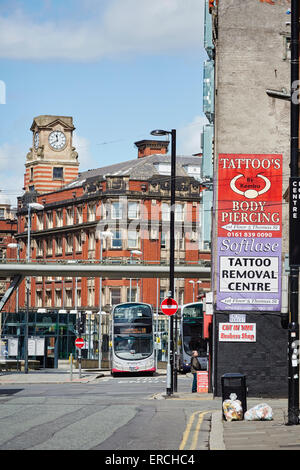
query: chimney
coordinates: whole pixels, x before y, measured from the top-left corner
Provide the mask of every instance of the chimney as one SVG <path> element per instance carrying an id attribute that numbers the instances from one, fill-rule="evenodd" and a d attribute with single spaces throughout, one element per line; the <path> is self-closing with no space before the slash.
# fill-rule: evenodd
<path id="1" fill-rule="evenodd" d="M 143 140 L 135 142 L 135 144 L 138 149 L 138 158 L 141 158 L 149 156 L 155 154 L 167 154 L 168 151 L 169 141 L 149 140 Z"/>

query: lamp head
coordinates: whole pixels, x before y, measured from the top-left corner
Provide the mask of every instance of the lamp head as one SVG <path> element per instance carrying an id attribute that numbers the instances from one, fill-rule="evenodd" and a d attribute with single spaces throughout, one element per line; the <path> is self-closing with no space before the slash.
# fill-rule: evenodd
<path id="1" fill-rule="evenodd" d="M 151 131 L 151 133 L 150 134 L 154 136 L 162 136 L 170 134 L 170 132 L 165 130 L 158 129 L 156 130 Z"/>

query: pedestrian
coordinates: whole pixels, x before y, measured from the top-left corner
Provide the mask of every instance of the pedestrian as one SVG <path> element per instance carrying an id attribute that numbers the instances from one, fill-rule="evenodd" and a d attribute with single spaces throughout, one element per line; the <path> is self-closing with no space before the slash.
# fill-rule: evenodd
<path id="1" fill-rule="evenodd" d="M 191 363 L 191 373 L 193 374 L 192 393 L 198 392 L 197 391 L 197 371 L 201 370 L 201 367 L 197 358 L 198 357 L 198 353 L 197 351 L 193 351 L 190 365 Z"/>

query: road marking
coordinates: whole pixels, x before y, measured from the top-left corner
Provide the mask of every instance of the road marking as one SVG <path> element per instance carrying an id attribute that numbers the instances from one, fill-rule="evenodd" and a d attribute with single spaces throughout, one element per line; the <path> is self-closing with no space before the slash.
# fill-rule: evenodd
<path id="1" fill-rule="evenodd" d="M 191 415 L 189 419 L 185 430 L 183 436 L 179 449 L 180 450 L 184 450 L 185 446 L 189 436 L 190 432 L 195 416 L 196 415 L 200 412 L 198 410 Z"/>
<path id="2" fill-rule="evenodd" d="M 209 410 L 211 411 L 207 411 L 201 412 L 202 411 L 197 411 L 192 414 L 189 419 L 185 430 L 183 436 L 179 449 L 180 450 L 186 450 L 185 448 L 189 439 L 191 432 L 192 427 L 196 416 L 198 415 L 198 420 L 193 434 L 192 441 L 191 445 L 189 450 L 195 450 L 197 445 L 199 433 L 204 417 L 207 413 L 211 413 L 215 410 Z"/>
<path id="3" fill-rule="evenodd" d="M 202 412 L 199 416 L 198 420 L 194 434 L 191 446 L 190 445 L 190 450 L 195 450 L 198 441 L 198 437 L 201 425 L 203 421 L 205 414 L 209 413 L 208 412 L 207 410 L 206 412 Z"/>

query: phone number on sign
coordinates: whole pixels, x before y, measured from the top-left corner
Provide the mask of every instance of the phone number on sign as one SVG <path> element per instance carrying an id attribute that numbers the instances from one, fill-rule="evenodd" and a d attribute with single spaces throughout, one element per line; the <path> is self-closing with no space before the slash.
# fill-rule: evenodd
<path id="1" fill-rule="evenodd" d="M 272 233 L 268 232 L 227 232 L 227 237 L 233 237 L 242 238 L 240 237 L 249 238 L 256 238 L 254 237 L 261 238 L 272 238 Z"/>

